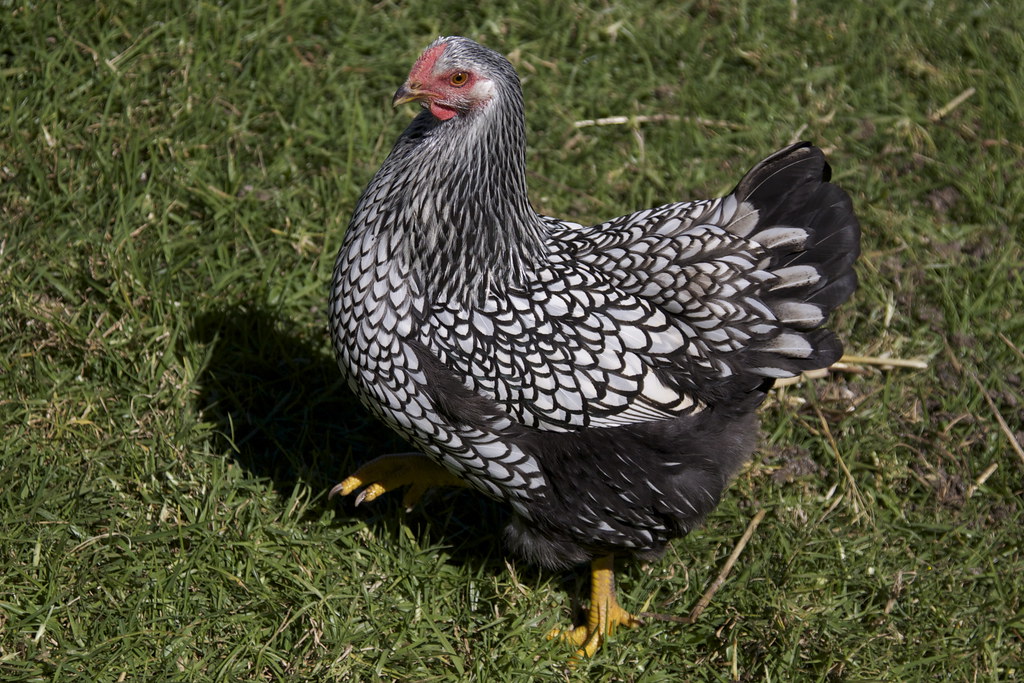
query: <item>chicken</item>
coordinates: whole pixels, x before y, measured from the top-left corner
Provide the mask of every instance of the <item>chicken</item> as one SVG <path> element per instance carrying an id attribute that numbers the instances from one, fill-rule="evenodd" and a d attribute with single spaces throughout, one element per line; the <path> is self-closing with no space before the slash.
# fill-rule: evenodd
<path id="1" fill-rule="evenodd" d="M 687 535 L 716 507 L 726 483 L 756 447 L 757 410 L 775 379 L 829 366 L 842 355 L 841 342 L 824 326 L 830 313 L 855 291 L 860 229 L 847 194 L 829 181 L 830 170 L 820 150 L 807 143 L 793 144 L 758 163 L 725 198 L 662 205 L 588 227 L 535 213 L 526 194 L 524 101 L 516 71 L 504 57 L 464 37 L 443 37 L 428 46 L 394 96 L 394 105 L 419 101 L 423 109 L 401 136 L 357 203 L 335 266 L 329 304 L 330 329 L 341 371 L 366 407 L 417 448 L 420 453 L 377 458 L 334 487 L 344 496 L 363 488 L 358 503 L 407 485 L 406 504 L 413 504 L 428 486 L 465 485 L 508 505 L 512 514 L 504 538 L 513 553 L 550 569 L 591 562 L 591 601 L 587 624 L 560 634 L 590 656 L 617 627 L 638 624 L 614 597 L 614 557 L 656 558 L 671 539 Z"/>

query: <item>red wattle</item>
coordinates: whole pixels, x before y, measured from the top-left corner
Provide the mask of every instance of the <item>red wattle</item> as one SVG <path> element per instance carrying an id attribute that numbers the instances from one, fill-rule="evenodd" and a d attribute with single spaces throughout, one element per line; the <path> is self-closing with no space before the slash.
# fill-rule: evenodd
<path id="1" fill-rule="evenodd" d="M 455 116 L 457 112 L 453 109 L 442 106 L 435 102 L 431 102 L 429 108 L 432 114 L 437 118 L 443 121 L 447 121 Z"/>

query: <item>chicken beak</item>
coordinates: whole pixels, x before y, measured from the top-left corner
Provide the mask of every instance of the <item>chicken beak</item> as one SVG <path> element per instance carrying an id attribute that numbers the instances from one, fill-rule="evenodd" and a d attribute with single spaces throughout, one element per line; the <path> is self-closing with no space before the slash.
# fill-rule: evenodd
<path id="1" fill-rule="evenodd" d="M 425 99 L 431 94 L 417 88 L 418 84 L 411 85 L 407 82 L 398 88 L 393 98 L 392 105 L 396 107 L 403 104 L 414 101 L 420 101 Z"/>

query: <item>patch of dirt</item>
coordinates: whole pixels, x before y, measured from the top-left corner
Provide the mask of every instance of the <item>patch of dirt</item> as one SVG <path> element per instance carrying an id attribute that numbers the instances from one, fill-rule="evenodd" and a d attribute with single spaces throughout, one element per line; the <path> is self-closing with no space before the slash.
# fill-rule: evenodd
<path id="1" fill-rule="evenodd" d="M 976 336 L 958 331 L 953 333 L 951 336 L 951 341 L 953 342 L 954 346 L 962 356 L 965 355 L 963 351 L 965 349 L 973 349 L 979 346 L 979 342 Z"/>
<path id="2" fill-rule="evenodd" d="M 877 126 L 869 119 L 865 118 L 860 121 L 857 129 L 854 134 L 855 139 L 863 141 L 876 137 L 877 132 Z"/>
<path id="3" fill-rule="evenodd" d="M 967 484 L 961 476 L 949 473 L 942 465 L 933 465 L 926 468 L 914 463 L 911 467 L 918 479 L 930 487 L 942 505 L 958 508 L 962 507 L 966 499 Z"/>
<path id="4" fill-rule="evenodd" d="M 800 478 L 812 475 L 819 475 L 825 472 L 824 468 L 811 458 L 809 450 L 803 446 L 795 445 L 788 445 L 772 450 L 766 457 L 766 461 L 770 464 L 777 467 L 770 476 L 771 480 L 777 484 L 783 484 L 790 483 Z"/>
<path id="5" fill-rule="evenodd" d="M 958 190 L 950 186 L 934 190 L 928 194 L 927 199 L 928 203 L 936 214 L 943 216 L 948 215 L 958 202 L 961 196 Z"/>

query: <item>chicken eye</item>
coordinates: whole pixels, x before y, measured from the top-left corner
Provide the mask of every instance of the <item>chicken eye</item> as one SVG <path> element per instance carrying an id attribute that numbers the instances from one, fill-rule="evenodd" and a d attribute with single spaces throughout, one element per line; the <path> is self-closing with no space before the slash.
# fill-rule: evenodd
<path id="1" fill-rule="evenodd" d="M 463 86 L 467 83 L 469 79 L 469 75 L 465 72 L 456 72 L 450 76 L 449 81 L 450 84 L 455 87 L 459 87 Z"/>

